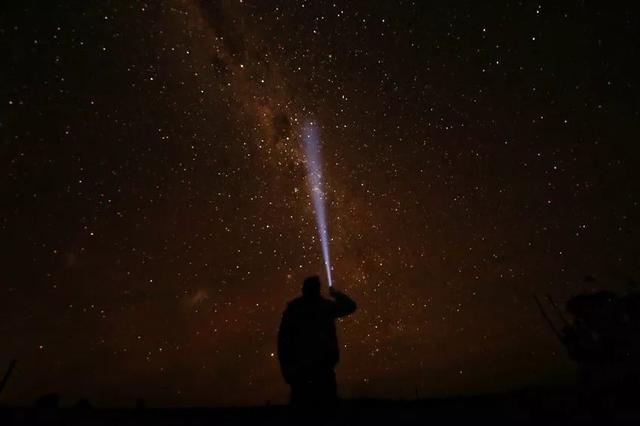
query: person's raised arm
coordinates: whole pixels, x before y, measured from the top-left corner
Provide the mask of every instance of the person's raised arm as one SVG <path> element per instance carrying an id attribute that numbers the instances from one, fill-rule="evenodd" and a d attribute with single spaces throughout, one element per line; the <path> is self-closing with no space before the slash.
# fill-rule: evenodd
<path id="1" fill-rule="evenodd" d="M 355 302 L 347 295 L 332 288 L 330 288 L 329 292 L 335 302 L 335 309 L 334 313 L 335 317 L 341 317 L 346 316 L 351 314 L 355 311 L 357 306 Z"/>

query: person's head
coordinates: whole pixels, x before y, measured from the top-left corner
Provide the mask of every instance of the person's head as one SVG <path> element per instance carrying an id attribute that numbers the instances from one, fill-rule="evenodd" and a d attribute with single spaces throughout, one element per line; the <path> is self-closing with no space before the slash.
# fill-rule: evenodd
<path id="1" fill-rule="evenodd" d="M 308 299 L 317 298 L 321 296 L 321 287 L 320 278 L 316 275 L 305 278 L 303 283 L 302 290 L 303 297 Z"/>

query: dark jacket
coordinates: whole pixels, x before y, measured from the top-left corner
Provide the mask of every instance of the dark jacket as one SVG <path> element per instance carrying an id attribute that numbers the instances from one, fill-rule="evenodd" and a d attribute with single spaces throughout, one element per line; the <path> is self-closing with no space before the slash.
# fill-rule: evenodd
<path id="1" fill-rule="evenodd" d="M 289 303 L 283 314 L 278 336 L 278 356 L 283 376 L 287 383 L 308 378 L 327 370 L 333 370 L 339 359 L 339 353 L 335 323 L 336 318 L 345 316 L 354 312 L 357 304 L 349 297 L 334 290 L 332 294 L 334 300 L 318 297 L 311 298 L 299 297 Z"/>

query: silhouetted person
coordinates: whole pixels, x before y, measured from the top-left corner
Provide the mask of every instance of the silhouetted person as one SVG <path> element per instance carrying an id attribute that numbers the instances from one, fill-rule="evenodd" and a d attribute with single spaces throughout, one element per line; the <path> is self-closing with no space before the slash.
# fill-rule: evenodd
<path id="1" fill-rule="evenodd" d="M 322 297 L 320 280 L 317 275 L 305 279 L 302 289 L 302 296 L 290 301 L 283 314 L 278 336 L 278 355 L 283 376 L 291 388 L 291 403 L 295 405 L 313 405 L 333 402 L 337 401 L 335 367 L 340 358 L 336 333 L 335 319 L 353 313 L 356 309 L 356 303 L 343 293 L 330 289 L 330 294 L 333 300 Z"/>

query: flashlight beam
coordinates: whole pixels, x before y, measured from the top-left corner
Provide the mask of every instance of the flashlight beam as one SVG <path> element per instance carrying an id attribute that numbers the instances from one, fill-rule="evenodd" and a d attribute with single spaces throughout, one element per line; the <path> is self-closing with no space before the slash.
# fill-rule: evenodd
<path id="1" fill-rule="evenodd" d="M 325 204 L 326 196 L 323 190 L 322 172 L 320 160 L 319 132 L 314 122 L 307 122 L 303 129 L 303 139 L 306 159 L 308 183 L 313 204 L 315 218 L 322 250 L 323 258 L 329 287 L 332 287 L 332 278 L 330 260 L 328 230 L 326 218 Z"/>

